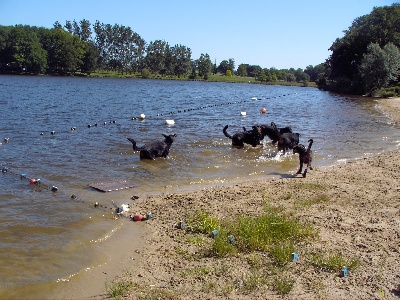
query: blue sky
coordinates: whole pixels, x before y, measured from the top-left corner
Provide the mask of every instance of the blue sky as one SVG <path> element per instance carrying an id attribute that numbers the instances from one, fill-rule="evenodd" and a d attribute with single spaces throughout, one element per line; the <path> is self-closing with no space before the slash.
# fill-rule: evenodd
<path id="1" fill-rule="evenodd" d="M 325 61 L 330 55 L 329 48 L 336 39 L 343 36 L 343 31 L 347 29 L 355 18 L 368 14 L 372 11 L 373 7 L 389 5 L 397 1 L 373 0 L 337 0 L 333 1 L 317 0 L 289 0 L 283 1 L 258 0 L 204 1 L 152 0 L 116 0 L 112 1 L 98 0 L 68 0 L 0 0 L 0 25 L 14 25 L 19 24 L 51 28 L 57 20 L 64 26 L 66 20 L 72 21 L 89 20 L 93 25 L 97 19 L 102 23 L 128 26 L 146 41 L 164 40 L 171 46 L 178 44 L 186 46 L 192 50 L 192 59 L 198 59 L 203 52 L 209 54 L 212 61 L 218 64 L 223 60 L 234 59 L 236 67 L 243 63 L 269 68 L 286 69 L 291 67 L 304 69 L 309 65 L 316 65 Z"/>

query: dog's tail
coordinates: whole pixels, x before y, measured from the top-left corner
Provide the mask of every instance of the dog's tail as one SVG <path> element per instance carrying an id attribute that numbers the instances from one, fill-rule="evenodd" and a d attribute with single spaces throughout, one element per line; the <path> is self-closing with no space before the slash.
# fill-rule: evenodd
<path id="1" fill-rule="evenodd" d="M 230 134 L 229 135 L 227 131 L 228 125 L 227 125 L 223 128 L 223 132 L 225 136 L 231 139 L 233 138 Z"/>
<path id="2" fill-rule="evenodd" d="M 133 145 L 133 150 L 135 151 L 139 151 L 139 149 L 136 144 L 136 141 L 135 140 L 131 138 L 127 138 Z"/>
<path id="3" fill-rule="evenodd" d="M 313 143 L 313 139 L 311 139 L 308 141 L 309 143 L 307 150 L 307 153 L 309 153 L 311 149 L 311 147 Z"/>

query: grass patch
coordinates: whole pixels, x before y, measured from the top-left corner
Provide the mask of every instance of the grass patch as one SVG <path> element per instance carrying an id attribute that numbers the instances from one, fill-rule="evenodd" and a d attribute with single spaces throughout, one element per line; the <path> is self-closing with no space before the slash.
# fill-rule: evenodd
<path id="1" fill-rule="evenodd" d="M 105 283 L 106 291 L 109 296 L 113 299 L 121 299 L 129 294 L 130 291 L 133 285 L 133 283 L 129 280 L 124 277 L 130 277 L 132 275 L 131 274 L 127 272 L 123 277 L 114 279 L 111 283 Z"/>
<path id="2" fill-rule="evenodd" d="M 276 263 L 283 264 L 290 261 L 294 246 L 297 242 L 302 241 L 315 234 L 311 225 L 303 224 L 294 218 L 290 218 L 281 213 L 277 209 L 266 206 L 266 210 L 264 214 L 256 217 L 250 216 L 239 216 L 233 219 L 222 222 L 203 211 L 197 211 L 188 223 L 193 232 L 200 232 L 206 234 L 210 234 L 213 230 L 218 229 L 219 233 L 214 239 L 210 250 L 208 254 L 210 256 L 223 257 L 238 253 L 249 253 L 255 251 L 269 251 Z M 229 237 L 231 236 L 235 237 L 233 241 Z"/>
<path id="3" fill-rule="evenodd" d="M 273 261 L 279 265 L 284 265 L 291 261 L 291 256 L 294 251 L 295 253 L 295 248 L 292 242 L 280 242 L 282 243 L 275 244 L 270 247 L 269 252 L 271 256 L 273 259 Z"/>
<path id="4" fill-rule="evenodd" d="M 207 241 L 203 235 L 195 235 L 187 238 L 187 242 L 188 242 L 195 245 L 199 246 L 203 246 L 209 242 Z"/>
<path id="5" fill-rule="evenodd" d="M 292 290 L 294 286 L 295 281 L 285 276 L 279 276 L 274 278 L 274 288 L 278 294 L 282 295 L 286 295 L 290 293 Z"/>
<path id="6" fill-rule="evenodd" d="M 255 255 L 253 256 L 251 256 L 247 257 L 247 261 L 251 268 L 256 270 L 261 269 L 264 262 L 262 260 L 259 256 Z"/>
<path id="7" fill-rule="evenodd" d="M 307 199 L 298 204 L 299 207 L 309 207 L 316 204 L 320 204 L 329 202 L 330 198 L 325 194 L 319 194 L 312 198 Z"/>
<path id="8" fill-rule="evenodd" d="M 245 294 L 249 294 L 255 291 L 259 288 L 267 283 L 267 279 L 266 275 L 255 272 L 256 273 L 252 273 L 248 276 L 242 279 L 241 282 L 240 290 Z"/>
<path id="9" fill-rule="evenodd" d="M 273 212 L 266 212 L 265 214 L 257 217 L 241 216 L 236 220 L 229 224 L 230 229 L 229 231 L 236 237 L 237 241 L 236 246 L 240 252 L 265 251 L 269 250 L 272 246 L 283 242 L 294 243 L 310 235 L 312 232 L 311 228 L 302 224 L 294 219 L 290 219 L 281 214 Z"/>
<path id="10" fill-rule="evenodd" d="M 206 234 L 210 234 L 214 230 L 219 230 L 220 228 L 220 223 L 218 219 L 213 217 L 208 213 L 202 210 L 198 211 L 196 211 L 196 212 L 191 218 L 190 217 L 188 222 L 191 230 L 194 232 Z"/>
<path id="11" fill-rule="evenodd" d="M 314 266 L 322 270 L 330 272 L 340 272 L 344 266 L 348 266 L 347 267 L 349 271 L 356 269 L 360 265 L 360 261 L 357 259 L 345 259 L 341 254 L 337 253 L 329 253 L 325 255 L 318 253 L 311 253 L 310 260 Z"/>

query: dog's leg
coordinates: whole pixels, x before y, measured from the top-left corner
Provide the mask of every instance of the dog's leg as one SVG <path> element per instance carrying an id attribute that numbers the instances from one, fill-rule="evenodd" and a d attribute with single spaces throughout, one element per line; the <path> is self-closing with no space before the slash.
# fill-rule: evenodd
<path id="1" fill-rule="evenodd" d="M 307 171 L 307 167 L 304 171 L 303 175 L 302 175 L 304 179 L 306 177 Z"/>
<path id="2" fill-rule="evenodd" d="M 303 159 L 304 158 L 300 157 L 300 165 L 298 170 L 296 174 L 301 174 L 302 173 L 303 165 Z"/>

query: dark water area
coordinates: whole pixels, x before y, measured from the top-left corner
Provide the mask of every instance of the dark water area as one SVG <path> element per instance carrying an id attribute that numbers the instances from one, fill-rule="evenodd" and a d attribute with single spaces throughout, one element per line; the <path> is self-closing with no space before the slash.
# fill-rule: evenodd
<path id="1" fill-rule="evenodd" d="M 377 110 L 375 100 L 341 96 L 311 88 L 241 84 L 144 80 L 130 79 L 0 76 L 0 167 L 8 172 L 2 172 L 0 184 L 0 289 L 6 290 L 33 284 L 62 281 L 91 264 L 91 254 L 94 244 L 102 242 L 121 225 L 121 220 L 113 220 L 112 200 L 119 204 L 130 203 L 133 195 L 140 196 L 139 200 L 154 194 L 171 193 L 262 178 L 277 178 L 291 176 L 298 168 L 298 158 L 290 153 L 282 156 L 267 138 L 260 147 L 231 148 L 231 140 L 222 135 L 224 125 L 229 125 L 228 132 L 233 133 L 256 124 L 269 124 L 274 121 L 278 126 L 291 126 L 293 131 L 301 134 L 300 143 L 307 144 L 308 139 L 313 138 L 314 166 L 326 166 L 399 148 L 400 140 L 399 128 L 389 124 L 387 117 Z M 163 139 L 162 134 L 178 134 L 168 157 L 154 160 L 141 160 L 126 137 L 134 138 L 140 145 Z M 90 183 L 122 182 L 132 188 L 105 193 L 89 188 Z M 30 179 L 40 179 L 41 185 L 29 184 Z M 175 125 L 167 125 L 165 120 L 174 120 Z M 259 114 L 262 107 L 267 109 L 267 114 Z M 135 119 L 145 113 L 145 120 Z M 98 202 L 100 207 L 94 208 L 93 202 Z M 50 191 L 53 186 L 58 188 L 56 192 Z"/>

